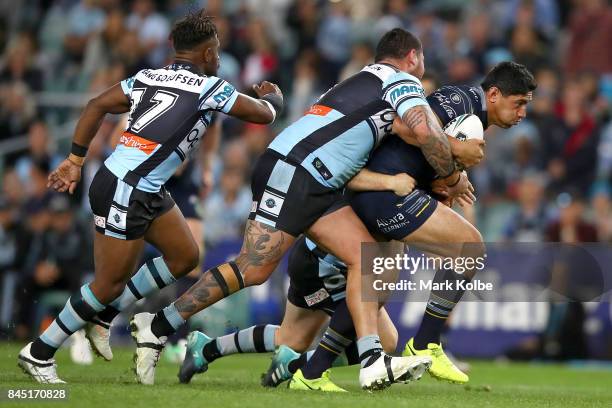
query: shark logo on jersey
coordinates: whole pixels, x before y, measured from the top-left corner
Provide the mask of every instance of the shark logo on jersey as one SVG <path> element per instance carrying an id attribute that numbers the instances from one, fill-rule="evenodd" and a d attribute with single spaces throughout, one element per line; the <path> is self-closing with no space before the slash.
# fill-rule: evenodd
<path id="1" fill-rule="evenodd" d="M 133 85 L 135 81 L 135 77 L 131 76 L 133 77 L 128 78 L 126 81 L 127 88 L 130 90 L 133 88 Z"/>
<path id="2" fill-rule="evenodd" d="M 284 203 L 284 198 L 279 195 L 268 190 L 265 190 L 262 196 L 261 201 L 259 205 L 259 210 L 268 215 L 274 217 L 278 217 Z"/>

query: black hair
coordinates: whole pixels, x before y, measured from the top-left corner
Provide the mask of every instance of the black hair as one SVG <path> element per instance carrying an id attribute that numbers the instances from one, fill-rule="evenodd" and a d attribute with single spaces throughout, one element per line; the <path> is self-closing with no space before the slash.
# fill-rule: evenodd
<path id="1" fill-rule="evenodd" d="M 383 35 L 376 47 L 375 62 L 378 62 L 386 58 L 402 58 L 413 49 L 420 51 L 422 50 L 422 45 L 419 39 L 411 33 L 401 28 L 394 28 Z"/>
<path id="2" fill-rule="evenodd" d="M 492 87 L 497 87 L 504 96 L 523 94 L 533 91 L 537 88 L 537 84 L 531 72 L 523 65 L 510 61 L 504 61 L 494 66 L 489 72 L 481 84 L 482 88 L 486 91 Z"/>
<path id="3" fill-rule="evenodd" d="M 169 37 L 173 44 L 176 51 L 181 51 L 190 50 L 216 36 L 217 30 L 212 17 L 207 15 L 203 9 L 196 12 L 191 12 L 182 19 L 175 23 Z"/>

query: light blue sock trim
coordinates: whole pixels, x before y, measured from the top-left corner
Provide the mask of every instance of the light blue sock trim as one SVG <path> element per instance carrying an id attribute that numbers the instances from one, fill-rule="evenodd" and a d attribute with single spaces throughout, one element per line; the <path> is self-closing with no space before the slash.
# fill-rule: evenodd
<path id="1" fill-rule="evenodd" d="M 168 321 L 174 329 L 178 329 L 179 327 L 185 323 L 185 321 L 180 315 L 173 302 L 163 310 L 165 316 Z"/>
<path id="2" fill-rule="evenodd" d="M 86 284 L 81 287 L 81 294 L 84 300 L 97 312 L 104 310 L 106 306 L 99 302 L 89 287 L 89 284 Z"/>
<path id="3" fill-rule="evenodd" d="M 274 325 L 269 324 L 265 326 L 264 331 L 264 345 L 267 351 L 271 352 L 275 350 L 275 335 L 276 331 L 279 327 L 280 326 Z"/>
<path id="4" fill-rule="evenodd" d="M 357 344 L 358 352 L 361 357 L 366 351 L 373 349 L 382 349 L 380 339 L 378 335 L 368 335 L 358 339 Z"/>
<path id="5" fill-rule="evenodd" d="M 162 257 L 158 257 L 153 259 L 153 262 L 157 269 L 160 276 L 166 285 L 168 285 L 176 281 L 176 279 L 171 273 Z"/>

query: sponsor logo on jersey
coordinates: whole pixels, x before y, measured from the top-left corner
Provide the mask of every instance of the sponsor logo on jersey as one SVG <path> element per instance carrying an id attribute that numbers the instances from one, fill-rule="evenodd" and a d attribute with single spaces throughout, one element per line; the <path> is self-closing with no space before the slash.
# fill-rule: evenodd
<path id="1" fill-rule="evenodd" d="M 231 85 L 227 84 L 223 89 L 222 91 L 218 93 L 213 96 L 213 100 L 217 103 L 220 103 L 227 99 L 232 95 L 235 90 L 235 88 Z"/>
<path id="2" fill-rule="evenodd" d="M 462 99 L 460 95 L 456 93 L 452 93 L 450 96 L 451 101 L 456 104 L 458 104 L 460 103 Z"/>
<path id="3" fill-rule="evenodd" d="M 136 148 L 149 155 L 156 149 L 159 144 L 157 143 L 127 132 L 124 132 L 120 138 L 119 143 L 127 147 L 132 148 Z"/>
<path id="4" fill-rule="evenodd" d="M 393 104 L 401 96 L 410 94 L 414 94 L 416 96 L 420 96 L 424 97 L 424 93 L 423 89 L 416 85 L 403 85 L 397 87 L 392 91 L 390 96 Z"/>
<path id="5" fill-rule="evenodd" d="M 106 221 L 104 217 L 96 215 L 94 215 L 94 223 L 97 227 L 104 228 L 106 227 Z"/>
<path id="6" fill-rule="evenodd" d="M 312 163 L 314 167 L 325 180 L 329 180 L 334 176 L 321 160 L 317 157 L 315 157 Z"/>
<path id="7" fill-rule="evenodd" d="M 304 298 L 308 306 L 312 306 L 316 304 L 321 302 L 330 297 L 330 296 L 326 289 L 322 288 L 311 294 L 310 295 L 304 296 Z"/>
<path id="8" fill-rule="evenodd" d="M 331 112 L 332 108 L 322 105 L 312 105 L 309 110 L 304 113 L 307 115 L 312 114 L 310 115 L 324 116 Z"/>

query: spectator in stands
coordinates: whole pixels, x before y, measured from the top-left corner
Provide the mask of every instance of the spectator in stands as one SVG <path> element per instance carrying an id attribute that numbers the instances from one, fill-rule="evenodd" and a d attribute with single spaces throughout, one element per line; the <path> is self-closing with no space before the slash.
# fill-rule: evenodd
<path id="1" fill-rule="evenodd" d="M 543 174 L 533 173 L 528 173 L 523 175 L 521 180 L 518 184 L 516 198 L 518 202 L 519 206 L 508 219 L 503 229 L 503 239 L 512 242 L 542 242 L 545 234 L 548 221 L 546 205 L 544 199 L 544 192 L 545 182 Z"/>
<path id="2" fill-rule="evenodd" d="M 205 230 L 206 228 L 205 238 L 208 245 L 213 245 L 221 240 L 234 239 L 238 239 L 242 236 L 244 227 L 244 221 L 250 212 L 252 202 L 250 189 L 245 183 L 245 174 L 243 169 L 239 168 L 224 167 L 220 183 L 219 188 L 210 195 L 205 204 L 204 213 Z"/>
<path id="3" fill-rule="evenodd" d="M 109 67 L 118 57 L 118 46 L 121 42 L 126 32 L 125 21 L 125 16 L 123 12 L 120 8 L 109 10 L 104 26 L 102 30 L 94 34 L 92 38 L 88 41 L 85 52 L 85 57 L 83 63 L 83 73 L 92 77 L 97 70 Z"/>
<path id="4" fill-rule="evenodd" d="M 35 56 L 35 48 L 34 41 L 30 33 L 23 32 L 9 45 L 4 59 L 4 63 L 0 71 L 0 86 L 18 82 L 26 84 L 29 90 L 35 92 L 41 91 L 43 87 L 43 72 L 34 64 Z"/>
<path id="5" fill-rule="evenodd" d="M 9 204 L 11 206 L 16 209 L 20 209 L 27 198 L 27 192 L 22 183 L 15 169 L 13 168 L 5 168 L 2 177 L 0 196 L 4 198 Z"/>
<path id="6" fill-rule="evenodd" d="M 342 81 L 355 74 L 361 70 L 365 66 L 374 62 L 374 57 L 373 50 L 370 44 L 366 42 L 360 42 L 352 46 L 351 58 L 346 65 L 342 69 L 338 81 Z"/>
<path id="7" fill-rule="evenodd" d="M 64 39 L 64 47 L 66 55 L 74 62 L 81 63 L 88 43 L 93 36 L 104 27 L 106 16 L 104 12 L 97 4 L 94 0 L 81 0 L 70 9 L 68 19 L 68 32 Z"/>
<path id="8" fill-rule="evenodd" d="M 533 27 L 524 25 L 514 27 L 510 36 L 510 49 L 513 56 L 513 60 L 526 66 L 532 72 L 536 72 L 540 69 L 549 65 L 549 59 L 545 53 L 545 45 L 540 39 L 536 31 Z"/>
<path id="9" fill-rule="evenodd" d="M 327 3 L 327 9 L 317 33 L 317 49 L 321 55 L 322 70 L 318 72 L 321 81 L 326 88 L 331 86 L 337 81 L 340 71 L 344 65 L 349 59 L 350 55 L 351 39 L 351 21 L 348 15 L 347 5 L 342 2 L 335 2 L 333 3 Z"/>
<path id="10" fill-rule="evenodd" d="M 35 101 L 30 91 L 25 83 L 21 82 L 15 82 L 11 84 L 0 88 L 0 140 L 8 139 L 13 137 L 25 135 L 29 126 L 34 119 L 36 112 Z"/>
<path id="11" fill-rule="evenodd" d="M 612 72 L 612 55 L 610 51 L 610 40 L 612 36 L 612 9 L 607 0 L 582 0 L 577 3 L 571 14 L 569 27 L 570 43 L 565 56 L 565 72 L 569 75 L 577 74 L 586 71 L 602 74 Z"/>
<path id="12" fill-rule="evenodd" d="M 169 52 L 168 36 L 170 31 L 170 27 L 166 18 L 161 14 L 157 12 L 154 0 L 135 0 L 132 5 L 132 12 L 129 16 L 127 22 L 127 26 L 129 30 L 136 32 L 140 43 L 140 49 L 134 51 L 145 57 L 145 58 L 150 67 L 162 67 Z"/>
<path id="13" fill-rule="evenodd" d="M 557 121 L 551 124 L 552 126 L 541 134 L 545 146 L 546 164 L 551 183 L 550 188 L 555 192 L 561 192 L 568 189 L 578 189 L 584 196 L 593 183 L 596 173 L 595 163 L 597 158 L 597 148 L 599 136 L 598 125 L 586 109 L 584 91 L 578 82 L 565 81 L 560 102 L 556 109 Z"/>
<path id="14" fill-rule="evenodd" d="M 264 21 L 260 19 L 253 19 L 247 26 L 248 33 L 247 37 L 249 42 L 250 52 L 246 58 L 242 74 L 242 83 L 247 84 L 258 83 L 264 80 L 268 80 L 276 82 L 275 78 L 278 68 L 279 63 L 274 44 L 268 32 Z"/>
<path id="15" fill-rule="evenodd" d="M 63 160 L 62 156 L 55 154 L 52 147 L 48 127 L 43 121 L 35 121 L 30 126 L 28 132 L 28 151 L 21 155 L 17 160 L 15 164 L 15 168 L 24 186 L 28 184 L 31 176 L 31 168 L 34 162 L 48 162 L 53 169 Z"/>
<path id="16" fill-rule="evenodd" d="M 603 182 L 597 182 L 593 187 L 593 191 L 591 199 L 591 206 L 593 210 L 593 222 L 597 229 L 597 239 L 599 242 L 612 243 L 612 202 L 611 198 L 612 192 L 612 188 L 609 183 Z"/>
<path id="17" fill-rule="evenodd" d="M 17 272 L 20 268 L 25 254 L 20 252 L 23 248 L 24 232 L 18 216 L 18 208 L 11 204 L 12 203 L 0 194 L 0 283 L 1 283 L 5 273 L 12 272 Z"/>
<path id="18" fill-rule="evenodd" d="M 318 76 L 319 57 L 315 50 L 311 49 L 307 49 L 300 54 L 295 64 L 290 103 L 288 109 L 288 121 L 292 122 L 300 118 L 304 113 L 316 100 L 324 91 Z"/>

